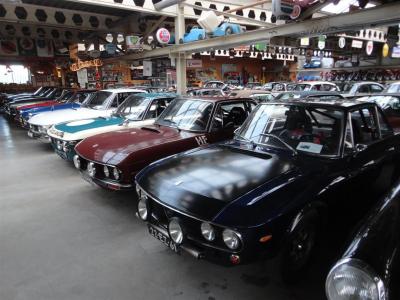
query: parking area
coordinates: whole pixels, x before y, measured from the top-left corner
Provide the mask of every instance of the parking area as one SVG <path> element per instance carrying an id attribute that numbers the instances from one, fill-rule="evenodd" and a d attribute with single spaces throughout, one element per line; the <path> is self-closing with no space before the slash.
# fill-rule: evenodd
<path id="1" fill-rule="evenodd" d="M 178 256 L 148 235 L 146 228 L 135 216 L 136 200 L 131 193 L 119 194 L 92 187 L 78 176 L 73 166 L 58 158 L 49 146 L 28 138 L 25 131 L 12 126 L 1 115 L 0 120 L 0 164 L 2 169 L 0 178 L 0 299 L 8 300 L 27 299 L 31 300 L 76 299 L 274 299 L 321 299 L 324 294 L 324 277 L 331 263 L 332 254 L 321 254 L 304 278 L 295 286 L 285 286 L 279 279 L 274 260 L 250 265 L 229 268 L 194 259 L 186 254 Z"/>

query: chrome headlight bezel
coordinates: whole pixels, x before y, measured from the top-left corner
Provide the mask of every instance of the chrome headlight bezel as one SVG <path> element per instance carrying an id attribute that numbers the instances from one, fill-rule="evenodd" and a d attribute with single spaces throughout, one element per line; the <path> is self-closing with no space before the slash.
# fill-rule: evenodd
<path id="1" fill-rule="evenodd" d="M 140 198 L 137 205 L 137 211 L 139 218 L 143 221 L 147 221 L 150 215 L 150 210 L 147 196 L 143 196 L 145 197 Z"/>
<path id="2" fill-rule="evenodd" d="M 325 288 L 326 295 L 329 300 L 345 299 L 352 299 L 361 293 L 361 291 L 368 291 L 371 296 L 367 299 L 378 300 L 387 300 L 387 294 L 384 282 L 382 280 L 370 266 L 361 260 L 352 258 L 345 258 L 338 261 L 338 262 L 330 271 L 326 279 Z M 347 280 L 347 283 L 351 283 L 353 285 L 347 284 L 340 281 Z M 345 294 L 339 295 L 339 291 L 344 291 Z M 358 287 L 353 283 L 359 283 Z M 343 287 L 338 289 L 338 285 Z M 369 285 L 369 289 L 365 287 Z"/>
<path id="3" fill-rule="evenodd" d="M 90 177 L 93 177 L 91 178 L 95 177 L 96 172 L 95 163 L 93 162 L 89 162 L 87 166 L 87 171 Z"/>
<path id="4" fill-rule="evenodd" d="M 114 167 L 113 170 L 113 175 L 114 179 L 118 181 L 119 180 L 121 176 L 120 177 L 120 172 L 117 167 Z"/>
<path id="5" fill-rule="evenodd" d="M 223 230 L 222 237 L 225 245 L 231 250 L 236 250 L 240 247 L 241 243 L 241 235 L 237 232 L 228 228 Z"/>
<path id="6" fill-rule="evenodd" d="M 75 168 L 79 170 L 81 167 L 81 160 L 79 156 L 78 155 L 74 155 L 73 160 L 73 161 Z"/>
<path id="7" fill-rule="evenodd" d="M 103 168 L 103 174 L 104 174 L 106 178 L 109 178 L 110 177 L 110 173 L 109 168 L 107 165 L 104 165 Z"/>
<path id="8" fill-rule="evenodd" d="M 182 244 L 184 240 L 184 232 L 182 227 L 178 219 L 177 218 L 173 218 L 169 221 L 168 226 L 168 230 L 169 236 L 174 243 L 178 245 Z"/>

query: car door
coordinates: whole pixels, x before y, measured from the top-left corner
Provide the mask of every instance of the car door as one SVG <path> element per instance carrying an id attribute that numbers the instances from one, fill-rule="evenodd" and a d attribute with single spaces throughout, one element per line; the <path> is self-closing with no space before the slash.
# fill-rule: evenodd
<path id="1" fill-rule="evenodd" d="M 377 114 L 382 112 L 375 105 L 367 105 L 349 112 L 349 120 L 346 131 L 345 152 L 349 157 L 350 175 L 358 184 L 363 185 L 376 182 L 382 180 L 381 176 L 388 176 L 387 172 L 382 171 L 387 169 L 388 164 L 392 164 L 397 147 L 395 144 L 397 139 L 393 134 L 393 132 L 382 115 Z"/>
<path id="2" fill-rule="evenodd" d="M 209 143 L 211 143 L 229 139 L 233 138 L 234 131 L 241 126 L 255 105 L 255 103 L 247 100 L 242 101 L 226 102 L 219 103 L 214 111 L 208 135 Z"/>

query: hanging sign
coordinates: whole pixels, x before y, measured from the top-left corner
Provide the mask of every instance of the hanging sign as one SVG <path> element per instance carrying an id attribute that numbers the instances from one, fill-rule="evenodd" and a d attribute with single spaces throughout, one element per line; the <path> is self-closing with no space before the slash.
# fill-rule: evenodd
<path id="1" fill-rule="evenodd" d="M 361 49 L 363 45 L 363 42 L 358 40 L 352 40 L 352 48 L 357 48 Z"/>
<path id="2" fill-rule="evenodd" d="M 116 45 L 112 43 L 109 43 L 105 45 L 105 48 L 106 52 L 110 55 L 114 55 L 116 51 Z"/>
<path id="3" fill-rule="evenodd" d="M 400 58 L 400 46 L 396 46 L 398 47 L 393 47 L 392 52 L 392 58 Z"/>
<path id="4" fill-rule="evenodd" d="M 386 42 L 383 46 L 382 51 L 382 55 L 383 57 L 387 57 L 389 53 L 389 46 Z"/>
<path id="5" fill-rule="evenodd" d="M 186 63 L 187 67 L 188 68 L 202 68 L 202 60 L 200 59 L 188 59 L 187 61 L 186 59 L 187 65 Z"/>
<path id="6" fill-rule="evenodd" d="M 159 28 L 156 33 L 156 37 L 157 41 L 161 44 L 168 44 L 169 40 L 170 42 L 171 35 L 169 31 L 165 28 Z"/>
<path id="7" fill-rule="evenodd" d="M 103 62 L 99 59 L 93 59 L 95 60 L 85 61 L 78 61 L 77 63 L 73 63 L 70 67 L 70 70 L 73 71 L 77 71 L 84 68 L 97 67 L 99 67 L 103 65 Z"/>
<path id="8" fill-rule="evenodd" d="M 368 41 L 366 45 L 366 51 L 367 55 L 371 55 L 373 51 L 373 41 Z"/>
<path id="9" fill-rule="evenodd" d="M 324 35 L 320 36 L 319 35 L 318 42 L 318 47 L 321 51 L 322 50 L 325 48 L 326 42 L 326 36 Z"/>
<path id="10" fill-rule="evenodd" d="M 141 42 L 141 38 L 138 36 L 132 35 L 130 36 L 126 36 L 126 44 L 127 50 L 137 50 L 142 48 Z"/>
<path id="11" fill-rule="evenodd" d="M 345 37 L 340 37 L 338 41 L 338 43 L 339 47 L 343 49 L 345 46 L 346 45 L 346 41 Z"/>
<path id="12" fill-rule="evenodd" d="M 308 37 L 304 37 L 300 39 L 300 45 L 303 46 L 309 46 L 310 42 L 310 39 Z"/>

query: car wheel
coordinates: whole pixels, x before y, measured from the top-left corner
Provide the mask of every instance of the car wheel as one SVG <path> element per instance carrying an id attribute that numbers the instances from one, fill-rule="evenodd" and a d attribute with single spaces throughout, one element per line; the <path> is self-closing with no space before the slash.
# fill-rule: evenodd
<path id="1" fill-rule="evenodd" d="M 203 40 L 203 36 L 204 35 L 200 34 L 199 33 L 198 40 Z"/>
<path id="2" fill-rule="evenodd" d="M 317 238 L 317 234 L 318 220 L 316 212 L 310 212 L 303 216 L 302 218 L 288 236 L 283 248 L 280 264 L 282 279 L 285 283 L 292 283 L 301 278 L 301 272 L 306 268 L 316 244 Z"/>
<path id="3" fill-rule="evenodd" d="M 226 27 L 225 35 L 231 35 L 232 33 L 232 29 L 233 28 L 229 27 L 227 29 Z"/>
<path id="4" fill-rule="evenodd" d="M 277 19 L 278 18 L 274 15 L 271 15 L 271 23 L 276 23 Z"/>
<path id="5" fill-rule="evenodd" d="M 182 38 L 179 39 L 179 44 L 183 44 L 184 42 Z"/>

